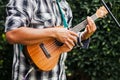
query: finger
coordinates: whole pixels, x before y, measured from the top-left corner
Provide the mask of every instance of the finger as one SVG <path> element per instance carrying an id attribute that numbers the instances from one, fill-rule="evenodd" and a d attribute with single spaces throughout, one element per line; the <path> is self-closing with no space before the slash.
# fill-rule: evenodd
<path id="1" fill-rule="evenodd" d="M 78 37 L 78 34 L 72 31 L 69 31 L 71 35 Z"/>
<path id="2" fill-rule="evenodd" d="M 88 25 L 86 25 L 86 30 L 85 31 L 86 33 L 90 33 L 90 26 Z"/>
<path id="3" fill-rule="evenodd" d="M 89 25 L 87 25 L 85 31 L 84 32 L 84 36 L 83 34 L 84 39 L 85 39 L 89 38 L 92 33 L 91 33 Z"/>
<path id="4" fill-rule="evenodd" d="M 66 41 L 65 43 L 67 47 L 71 50 L 73 46 L 73 45 L 70 44 L 69 41 Z"/>
<path id="5" fill-rule="evenodd" d="M 87 18 L 89 27 L 92 33 L 93 30 L 93 33 L 96 29 L 96 26 L 93 20 L 89 17 Z"/>
<path id="6" fill-rule="evenodd" d="M 77 37 L 76 36 L 70 35 L 69 38 L 75 43 L 77 43 Z"/>
<path id="7" fill-rule="evenodd" d="M 90 26 L 94 26 L 95 24 L 91 17 L 88 17 L 87 19 L 88 23 Z"/>
<path id="8" fill-rule="evenodd" d="M 68 36 L 75 44 L 77 41 L 78 34 L 72 31 L 70 31 L 70 35 Z"/>
<path id="9" fill-rule="evenodd" d="M 75 44 L 73 40 L 69 38 L 68 41 L 68 42 L 71 46 L 75 46 Z"/>

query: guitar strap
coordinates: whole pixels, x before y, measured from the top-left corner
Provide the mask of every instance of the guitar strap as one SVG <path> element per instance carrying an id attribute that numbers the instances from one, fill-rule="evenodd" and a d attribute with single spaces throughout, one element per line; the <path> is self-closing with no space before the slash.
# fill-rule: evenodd
<path id="1" fill-rule="evenodd" d="M 63 22 L 64 28 L 68 28 L 68 24 L 63 13 L 59 3 L 61 0 L 56 0 L 58 6 L 61 16 L 61 18 Z"/>
<path id="2" fill-rule="evenodd" d="M 56 0 L 58 6 L 61 16 L 63 22 L 64 28 L 68 28 L 68 24 L 63 13 L 59 3 L 61 0 Z M 79 33 L 79 37 L 77 37 L 77 43 L 75 43 L 76 47 L 80 47 L 84 45 L 81 43 L 81 35 L 83 34 Z"/>

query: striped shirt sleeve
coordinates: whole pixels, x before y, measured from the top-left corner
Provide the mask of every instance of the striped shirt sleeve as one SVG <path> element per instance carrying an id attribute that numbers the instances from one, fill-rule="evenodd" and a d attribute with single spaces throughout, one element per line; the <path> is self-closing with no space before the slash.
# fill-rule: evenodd
<path id="1" fill-rule="evenodd" d="M 22 26 L 28 26 L 30 23 L 30 19 L 31 15 L 28 13 L 31 13 L 32 9 L 30 0 L 10 0 L 9 5 L 8 3 L 6 10 L 7 8 L 7 16 L 5 26 L 5 32 L 8 32 L 6 31 L 12 30 L 18 28 Z"/>

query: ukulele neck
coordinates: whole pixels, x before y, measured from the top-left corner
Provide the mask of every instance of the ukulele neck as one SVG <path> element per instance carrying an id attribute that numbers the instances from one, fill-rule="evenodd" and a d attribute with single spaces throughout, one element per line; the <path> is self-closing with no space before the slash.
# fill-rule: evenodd
<path id="1" fill-rule="evenodd" d="M 87 24 L 87 20 L 85 20 L 83 21 L 72 28 L 70 29 L 73 31 L 77 33 L 78 32 L 85 28 Z M 94 21 L 98 18 L 96 15 L 97 14 L 93 14 L 91 17 Z"/>

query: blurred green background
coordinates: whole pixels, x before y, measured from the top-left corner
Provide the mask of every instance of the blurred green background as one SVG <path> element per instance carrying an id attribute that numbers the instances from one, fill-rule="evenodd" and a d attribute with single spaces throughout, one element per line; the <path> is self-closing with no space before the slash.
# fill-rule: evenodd
<path id="1" fill-rule="evenodd" d="M 120 80 L 120 48 L 120 29 L 116 24 L 109 14 L 108 15 L 101 19 L 97 19 L 95 22 L 97 26 L 97 30 L 93 36 L 92 35 L 90 45 L 88 49 L 84 49 L 76 48 L 72 50 L 72 51 L 68 53 L 68 57 L 66 61 L 66 71 L 68 80 Z M 8 0 L 0 0 L 0 80 L 11 80 L 12 59 L 13 53 L 12 45 L 8 44 L 8 43 L 5 38 L 4 31 L 4 26 L 6 15 L 5 9 L 8 2 Z M 70 4 L 71 7 L 73 11 L 73 17 L 74 15 L 73 22 L 73 26 L 77 24 L 83 20 L 86 19 L 87 16 L 90 16 L 96 12 L 96 11 L 102 4 L 100 0 L 67 0 Z M 120 23 L 120 0 L 105 0 L 113 14 Z"/>

